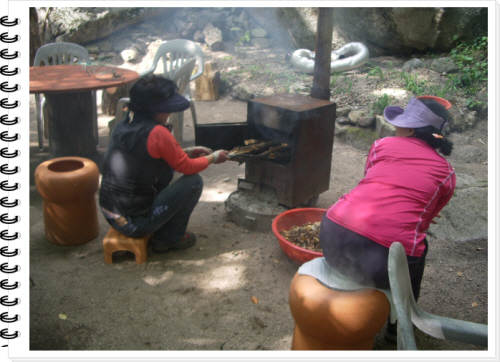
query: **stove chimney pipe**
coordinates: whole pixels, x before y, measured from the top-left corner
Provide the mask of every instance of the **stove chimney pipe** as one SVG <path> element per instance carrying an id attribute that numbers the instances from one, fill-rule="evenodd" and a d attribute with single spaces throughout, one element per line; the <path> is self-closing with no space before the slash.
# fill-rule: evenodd
<path id="1" fill-rule="evenodd" d="M 330 8 L 319 8 L 317 27 L 316 49 L 314 70 L 313 77 L 313 84 L 310 97 L 319 99 L 330 100 L 330 82 L 331 60 L 333 29 L 333 23 L 334 7 Z"/>

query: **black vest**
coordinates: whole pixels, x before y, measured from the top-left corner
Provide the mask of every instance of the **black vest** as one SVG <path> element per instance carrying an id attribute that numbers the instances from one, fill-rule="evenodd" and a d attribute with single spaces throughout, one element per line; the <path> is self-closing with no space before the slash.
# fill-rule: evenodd
<path id="1" fill-rule="evenodd" d="M 161 186 L 168 185 L 173 178 L 174 170 L 162 159 L 156 159 L 150 156 L 147 150 L 147 139 L 153 128 L 160 125 L 155 121 L 136 112 L 131 123 L 129 114 L 115 127 L 105 154 L 102 169 L 102 178 L 99 196 L 100 205 L 106 209 L 119 215 L 128 216 L 144 215 L 149 212 L 152 203 L 156 195 L 161 174 Z"/>

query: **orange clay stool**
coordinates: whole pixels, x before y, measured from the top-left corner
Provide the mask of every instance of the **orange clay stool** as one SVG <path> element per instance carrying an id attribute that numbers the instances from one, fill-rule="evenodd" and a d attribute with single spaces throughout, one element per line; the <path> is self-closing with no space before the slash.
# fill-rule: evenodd
<path id="1" fill-rule="evenodd" d="M 385 294 L 378 290 L 369 288 L 355 291 L 337 291 L 327 288 L 318 282 L 316 278 L 308 275 L 301 275 L 297 273 L 292 280 L 289 296 L 289 302 L 292 315 L 295 321 L 291 350 L 372 350 L 375 337 L 387 321 L 390 310 L 390 304 Z"/>
<path id="2" fill-rule="evenodd" d="M 114 252 L 123 250 L 132 252 L 135 256 L 136 264 L 143 264 L 147 259 L 147 247 L 149 239 L 151 235 L 147 235 L 141 238 L 131 238 L 122 234 L 112 227 L 111 227 L 107 234 L 103 239 L 104 259 L 107 264 L 112 264 L 112 255 Z"/>

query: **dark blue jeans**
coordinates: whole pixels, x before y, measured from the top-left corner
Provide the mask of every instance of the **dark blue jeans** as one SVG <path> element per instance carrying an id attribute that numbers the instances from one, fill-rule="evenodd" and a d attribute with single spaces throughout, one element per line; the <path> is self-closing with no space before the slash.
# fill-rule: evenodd
<path id="1" fill-rule="evenodd" d="M 159 190 L 148 214 L 139 216 L 127 217 L 127 224 L 121 226 L 117 225 L 114 219 L 106 218 L 109 224 L 118 231 L 126 236 L 136 238 L 149 234 L 153 234 L 150 242 L 156 247 L 163 248 L 161 247 L 170 246 L 178 242 L 185 234 L 191 213 L 198 202 L 202 192 L 203 186 L 203 181 L 200 175 L 195 174 L 193 175 L 183 175 L 175 181 Z"/>

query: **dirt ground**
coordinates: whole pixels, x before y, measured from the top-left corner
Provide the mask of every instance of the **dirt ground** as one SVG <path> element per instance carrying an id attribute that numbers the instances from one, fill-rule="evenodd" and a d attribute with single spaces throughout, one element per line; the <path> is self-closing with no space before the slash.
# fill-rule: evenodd
<path id="1" fill-rule="evenodd" d="M 100 233 L 96 239 L 79 246 L 64 247 L 51 244 L 45 239 L 43 219 L 40 214 L 42 201 L 35 188 L 31 186 L 31 205 L 34 212 L 31 218 L 30 243 L 30 275 L 33 281 L 30 287 L 30 350 L 126 350 L 193 351 L 200 350 L 223 351 L 286 351 L 290 349 L 294 324 L 288 305 L 289 285 L 298 268 L 281 250 L 272 232 L 254 232 L 243 229 L 228 220 L 224 203 L 230 193 L 236 190 L 238 177 L 244 177 L 244 166 L 233 162 L 210 167 L 201 173 L 205 183 L 203 194 L 190 220 L 189 229 L 197 234 L 197 244 L 192 248 L 163 255 L 150 254 L 146 263 L 137 266 L 131 254 L 115 257 L 111 265 L 103 262 L 102 240 L 109 228 L 99 213 Z M 488 239 L 465 242 L 431 240 L 419 304 L 423 310 L 437 315 L 488 324 Z M 333 151 L 330 189 L 319 196 L 317 207 L 328 208 L 344 193 L 354 187 L 363 175 L 366 152 L 336 140 Z M 199 123 L 246 121 L 246 102 L 235 100 L 228 90 L 219 101 L 196 101 L 196 109 Z M 417 347 L 421 350 L 485 350 L 481 347 L 436 339 L 416 330 Z M 230 76 L 230 67 L 224 64 L 234 58 L 232 67 L 237 68 L 236 53 L 228 50 L 225 54 L 208 55 L 220 60 L 220 69 L 224 69 L 226 85 L 245 81 L 243 73 Z M 487 179 L 488 170 L 486 164 L 452 161 L 456 171 Z M 31 172 L 47 154 L 36 151 L 36 130 L 31 101 Z M 185 112 L 184 146 L 194 145 L 194 134 L 190 113 Z M 99 121 L 101 139 L 99 149 L 104 152 L 107 142 L 107 122 L 111 117 L 101 115 Z M 383 341 L 384 328 L 377 336 L 374 350 L 396 350 L 395 346 Z M 478 127 L 469 131 L 484 140 L 488 139 L 486 122 L 482 122 Z M 275 90 L 265 86 L 269 80 L 260 80 L 262 95 Z M 274 58 L 267 58 L 271 52 L 260 52 L 262 63 L 272 62 Z M 273 57 L 284 59 L 285 51 L 275 50 Z M 339 107 L 343 100 L 339 97 Z"/>

